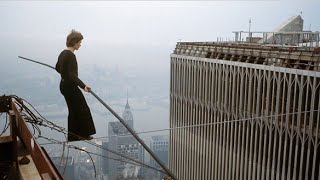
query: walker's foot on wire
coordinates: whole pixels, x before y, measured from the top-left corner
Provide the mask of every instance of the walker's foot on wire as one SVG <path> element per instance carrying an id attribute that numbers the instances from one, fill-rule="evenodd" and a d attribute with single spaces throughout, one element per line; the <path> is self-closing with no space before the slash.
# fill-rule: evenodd
<path id="1" fill-rule="evenodd" d="M 86 140 L 92 140 L 94 138 L 92 136 L 88 136 L 82 139 Z"/>
<path id="2" fill-rule="evenodd" d="M 70 136 L 72 137 L 68 137 L 68 142 L 75 141 L 92 140 L 93 138 L 93 136 L 81 137 L 80 136 L 78 137 Z"/>

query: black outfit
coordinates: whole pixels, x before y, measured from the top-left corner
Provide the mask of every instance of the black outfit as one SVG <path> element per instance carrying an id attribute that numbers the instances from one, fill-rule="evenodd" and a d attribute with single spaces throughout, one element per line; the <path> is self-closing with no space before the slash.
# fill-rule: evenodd
<path id="1" fill-rule="evenodd" d="M 91 135 L 96 133 L 95 127 L 92 118 L 90 110 L 81 91 L 78 86 L 84 89 L 85 85 L 78 77 L 78 67 L 76 57 L 71 51 L 67 50 L 63 50 L 58 57 L 58 61 L 56 65 L 56 69 L 61 75 L 60 87 L 60 91 L 64 97 L 66 101 L 68 108 L 69 112 L 68 119 L 68 141 L 73 141 L 82 140 L 78 136 L 85 138 L 89 137 Z"/>

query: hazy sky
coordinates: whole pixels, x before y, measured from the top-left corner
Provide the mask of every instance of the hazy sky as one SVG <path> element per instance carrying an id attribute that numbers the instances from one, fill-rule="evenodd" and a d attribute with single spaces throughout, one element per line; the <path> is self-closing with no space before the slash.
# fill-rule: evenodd
<path id="1" fill-rule="evenodd" d="M 48 39 L 65 38 L 65 34 L 69 32 L 72 28 L 78 29 L 86 35 L 88 40 L 99 40 L 105 43 L 117 44 L 126 43 L 136 44 L 137 43 L 149 43 L 155 41 L 159 43 L 173 42 L 178 39 L 189 40 L 211 40 L 218 35 L 223 35 L 237 29 L 247 29 L 248 25 L 248 19 L 252 18 L 252 28 L 259 30 L 267 30 L 280 23 L 291 16 L 300 14 L 301 11 L 307 25 L 312 24 L 314 28 L 319 28 L 319 23 L 316 22 L 317 13 L 320 3 L 319 1 L 286 0 L 276 1 L 265 0 L 263 1 L 202 1 L 198 2 L 194 1 L 160 1 L 156 2 L 148 1 L 122 1 L 118 2 L 108 1 L 86 2 L 87 1 L 71 2 L 56 1 L 40 2 L 21 1 L 13 2 L 0 1 L 1 35 L 10 36 L 20 36 L 26 38 Z"/>
<path id="2" fill-rule="evenodd" d="M 137 64 L 153 64 L 168 67 L 169 57 L 177 41 L 215 41 L 217 37 L 232 38 L 234 30 L 248 30 L 248 20 L 252 18 L 252 30 L 261 31 L 270 31 L 290 17 L 302 13 L 305 23 L 305 29 L 308 30 L 311 23 L 311 30 L 320 30 L 320 24 L 318 20 L 320 1 L 288 0 L 272 1 L 268 0 L 260 1 L 140 1 L 102 1 L 90 2 L 82 1 L 76 2 L 52 1 L 44 2 L 18 1 L 14 2 L 8 1 L 0 1 L 0 36 L 1 42 L 0 55 L 15 56 L 22 55 L 45 60 L 53 64 L 60 50 L 64 48 L 66 35 L 73 29 L 81 31 L 85 37 L 81 50 L 77 52 L 83 63 L 93 63 L 101 61 L 120 65 Z M 1 57 L 0 62 L 4 61 Z"/>

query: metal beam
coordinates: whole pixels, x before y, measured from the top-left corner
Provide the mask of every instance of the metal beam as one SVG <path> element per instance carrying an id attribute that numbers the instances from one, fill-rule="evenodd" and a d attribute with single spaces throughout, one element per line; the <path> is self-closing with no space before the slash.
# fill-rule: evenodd
<path id="1" fill-rule="evenodd" d="M 19 136 L 20 140 L 22 140 L 27 149 L 31 156 L 38 170 L 40 175 L 43 179 L 62 180 L 63 180 L 62 176 L 59 173 L 51 161 L 50 157 L 48 157 L 30 131 L 26 123 L 26 121 L 20 114 L 18 109 L 15 104 L 15 100 L 13 99 L 12 98 L 11 105 L 12 109 L 14 113 L 11 123 L 15 125 L 17 129 Z"/>

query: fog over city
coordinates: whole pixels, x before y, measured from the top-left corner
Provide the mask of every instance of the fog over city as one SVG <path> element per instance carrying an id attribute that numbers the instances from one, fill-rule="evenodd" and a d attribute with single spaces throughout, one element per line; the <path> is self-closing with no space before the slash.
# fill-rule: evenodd
<path id="1" fill-rule="evenodd" d="M 99 1 L 95 2 L 79 1 L 49 1 L 45 2 L 31 1 L 0 1 L 0 73 L 1 79 L 0 94 L 16 95 L 25 99 L 37 108 L 39 112 L 49 120 L 67 128 L 67 119 L 68 111 L 66 103 L 59 90 L 60 75 L 56 71 L 40 65 L 21 60 L 17 56 L 22 56 L 52 65 L 56 64 L 58 55 L 65 47 L 66 36 L 73 29 L 80 31 L 84 37 L 81 48 L 76 53 L 79 70 L 79 78 L 85 83 L 121 116 L 127 101 L 127 96 L 134 119 L 134 128 L 137 132 L 169 128 L 170 55 L 179 41 L 215 41 L 219 38 L 232 40 L 234 36 L 232 31 L 247 31 L 249 26 L 249 19 L 251 19 L 251 31 L 270 31 L 288 18 L 300 14 L 304 20 L 304 29 L 315 31 L 320 29 L 317 16 L 320 2 L 316 1 L 281 0 L 277 1 L 264 1 L 135 1 Z M 91 94 L 83 92 L 90 108 L 97 131 L 96 137 L 107 136 L 108 122 L 117 121 Z M 169 135 L 169 130 L 155 133 L 142 135 L 146 140 L 152 135 Z M 48 137 L 55 136 L 56 132 L 46 131 Z M 0 121 L 0 129 L 4 123 Z"/>

